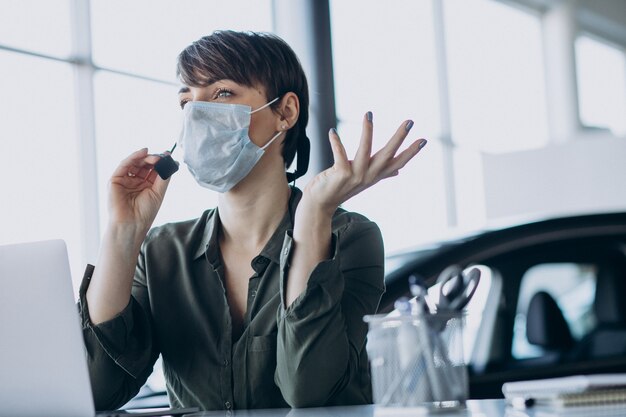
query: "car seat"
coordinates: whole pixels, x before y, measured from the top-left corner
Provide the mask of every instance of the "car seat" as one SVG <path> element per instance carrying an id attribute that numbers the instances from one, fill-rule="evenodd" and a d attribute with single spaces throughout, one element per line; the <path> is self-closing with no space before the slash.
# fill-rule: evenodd
<path id="1" fill-rule="evenodd" d="M 573 359 L 591 359 L 623 355 L 626 354 L 626 265 L 613 263 L 601 266 L 598 271 L 595 299 L 593 307 L 597 322 L 596 327 L 582 339 L 572 354 Z"/>
<path id="2" fill-rule="evenodd" d="M 528 308 L 527 314 L 526 333 L 529 343 L 541 347 L 545 352 L 541 361 L 551 363 L 559 361 L 563 355 L 571 349 L 575 343 L 568 324 L 564 317 L 563 313 L 554 299 L 550 294 L 544 291 L 540 291 L 533 295 Z"/>

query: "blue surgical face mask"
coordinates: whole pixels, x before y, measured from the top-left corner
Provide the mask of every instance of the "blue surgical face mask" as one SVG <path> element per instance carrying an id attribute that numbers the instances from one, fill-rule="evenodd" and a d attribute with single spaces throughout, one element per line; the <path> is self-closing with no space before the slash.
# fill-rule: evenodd
<path id="1" fill-rule="evenodd" d="M 179 141 L 184 151 L 183 159 L 192 175 L 201 186 L 220 192 L 227 192 L 248 175 L 263 155 L 265 149 L 283 132 L 279 132 L 262 147 L 257 146 L 249 139 L 249 127 L 252 114 L 265 108 L 277 101 L 278 97 L 263 106 L 253 111 L 250 106 L 243 105 L 193 101 L 185 104 L 183 127 Z"/>

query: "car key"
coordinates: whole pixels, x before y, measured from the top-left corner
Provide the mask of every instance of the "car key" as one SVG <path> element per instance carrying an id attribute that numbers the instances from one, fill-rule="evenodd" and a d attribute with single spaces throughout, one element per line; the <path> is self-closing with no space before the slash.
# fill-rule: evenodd
<path id="1" fill-rule="evenodd" d="M 176 142 L 167 155 L 165 154 L 160 154 L 161 159 L 154 165 L 154 169 L 163 180 L 167 180 L 172 175 L 179 170 L 179 165 L 171 156 L 177 145 Z"/>

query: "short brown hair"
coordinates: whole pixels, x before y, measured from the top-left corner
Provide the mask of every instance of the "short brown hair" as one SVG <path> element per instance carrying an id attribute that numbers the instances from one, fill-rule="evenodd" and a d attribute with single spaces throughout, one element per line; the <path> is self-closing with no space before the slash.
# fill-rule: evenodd
<path id="1" fill-rule="evenodd" d="M 308 115 L 309 97 L 307 80 L 301 65 L 294 52 L 288 44 L 276 35 L 259 32 L 239 32 L 227 30 L 217 31 L 194 42 L 183 50 L 178 57 L 177 76 L 186 86 L 202 87 L 222 79 L 229 79 L 239 84 L 251 87 L 260 85 L 265 88 L 268 100 L 283 96 L 287 92 L 294 92 L 299 99 L 300 111 L 297 122 L 287 133 L 284 140 L 283 155 L 286 168 L 290 166 L 294 158 L 299 142 L 308 141 L 305 130 L 308 123 Z M 278 107 L 278 101 L 270 106 L 274 110 Z"/>

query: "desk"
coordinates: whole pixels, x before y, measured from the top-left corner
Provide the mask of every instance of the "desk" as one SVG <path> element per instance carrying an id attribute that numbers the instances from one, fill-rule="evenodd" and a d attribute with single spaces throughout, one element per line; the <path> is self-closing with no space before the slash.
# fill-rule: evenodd
<path id="1" fill-rule="evenodd" d="M 538 409 L 517 410 L 506 406 L 505 400 L 499 399 L 497 400 L 468 400 L 467 405 L 467 410 L 452 412 L 439 412 L 432 414 L 421 413 L 411 409 L 395 409 L 399 412 L 394 413 L 395 410 L 386 410 L 370 405 L 342 407 L 333 407 L 298 409 L 248 410 L 202 412 L 187 415 L 184 417 L 418 417 L 427 415 L 441 417 L 563 417 L 567 416 L 586 417 L 609 417 L 626 416 L 626 408 L 600 408 L 579 410 L 567 409 L 558 411 L 554 410 L 550 411 Z"/>
<path id="2" fill-rule="evenodd" d="M 361 406 L 331 407 L 315 408 L 290 409 L 254 410 L 215 411 L 195 413 L 185 416 L 202 417 L 380 417 L 391 417 L 396 416 L 401 417 L 408 416 L 415 417 L 428 414 L 420 414 L 410 409 L 405 409 L 397 413 L 386 412 L 382 413 L 383 409 L 377 408 L 373 405 L 363 405 Z M 467 411 L 448 413 L 439 412 L 433 415 L 440 417 L 456 417 L 460 416 L 469 417 L 501 417 L 505 415 L 505 404 L 504 400 L 471 400 L 467 402 Z"/>

